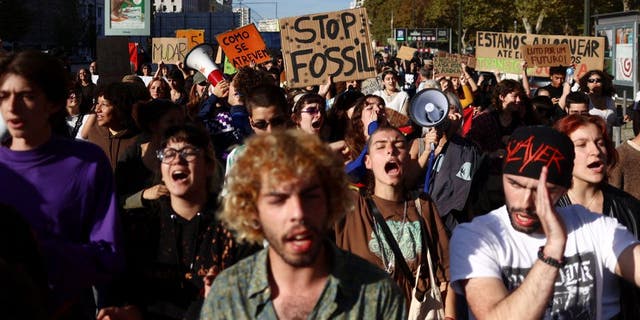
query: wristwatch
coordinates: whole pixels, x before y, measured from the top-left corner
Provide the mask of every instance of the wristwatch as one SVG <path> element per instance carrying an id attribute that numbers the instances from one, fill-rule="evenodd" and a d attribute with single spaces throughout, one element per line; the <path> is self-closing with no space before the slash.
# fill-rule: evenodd
<path id="1" fill-rule="evenodd" d="M 539 248 L 538 254 L 538 258 L 543 262 L 556 268 L 560 268 L 564 266 L 566 262 L 564 258 L 560 259 L 562 260 L 557 260 L 553 258 L 545 256 L 543 250 L 544 252 L 544 245 Z"/>

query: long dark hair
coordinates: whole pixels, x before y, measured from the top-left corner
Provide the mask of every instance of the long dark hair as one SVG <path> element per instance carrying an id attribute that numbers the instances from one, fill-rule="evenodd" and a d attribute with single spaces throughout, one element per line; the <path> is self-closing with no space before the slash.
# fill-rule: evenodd
<path id="1" fill-rule="evenodd" d="M 587 84 L 590 77 L 595 74 L 599 76 L 602 82 L 601 85 L 601 91 L 603 96 L 612 97 L 615 93 L 615 89 L 612 82 L 612 77 L 606 73 L 602 71 L 598 70 L 590 70 L 584 75 L 579 79 L 580 90 L 586 93 L 589 93 L 589 89 Z"/>
<path id="2" fill-rule="evenodd" d="M 369 94 L 359 99 L 355 106 L 351 119 L 349 120 L 345 136 L 345 142 L 349 149 L 350 150 L 352 159 L 357 158 L 364 148 L 366 142 L 366 137 L 364 134 L 364 125 L 362 121 L 362 113 L 366 104 L 366 100 L 369 98 L 374 98 L 378 99 L 385 105 L 384 99 L 376 95 Z M 383 126 L 388 124 L 386 117 L 378 117 L 379 126 Z"/>

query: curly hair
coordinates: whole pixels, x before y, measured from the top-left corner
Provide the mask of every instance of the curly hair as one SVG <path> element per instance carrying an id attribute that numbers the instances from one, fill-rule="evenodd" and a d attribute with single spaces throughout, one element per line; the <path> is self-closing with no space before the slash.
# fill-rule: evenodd
<path id="1" fill-rule="evenodd" d="M 263 183 L 275 183 L 297 179 L 305 180 L 317 177 L 326 196 L 329 213 L 325 227 L 330 228 L 342 218 L 344 214 L 352 209 L 352 203 L 348 191 L 349 187 L 342 160 L 337 157 L 331 149 L 316 136 L 295 129 L 276 131 L 269 135 L 255 136 L 247 140 L 246 148 L 237 160 L 226 179 L 226 189 L 227 193 L 223 200 L 223 207 L 218 217 L 231 229 L 235 231 L 239 240 L 252 243 L 261 243 L 265 236 L 260 228 L 252 227 L 258 216 L 257 203 Z"/>
<path id="2" fill-rule="evenodd" d="M 242 102 L 246 104 L 246 98 L 252 90 L 256 87 L 264 85 L 273 85 L 274 83 L 273 77 L 270 74 L 263 70 L 257 70 L 253 68 L 249 67 L 241 67 L 233 77 L 232 84 L 234 88 L 240 95 Z"/>
<path id="3" fill-rule="evenodd" d="M 601 78 L 602 82 L 601 89 L 602 95 L 609 97 L 613 96 L 616 92 L 612 82 L 612 77 L 606 73 L 602 71 L 598 70 L 590 70 L 579 79 L 579 84 L 581 92 L 589 93 L 588 83 L 588 79 L 593 75 L 597 75 Z"/>

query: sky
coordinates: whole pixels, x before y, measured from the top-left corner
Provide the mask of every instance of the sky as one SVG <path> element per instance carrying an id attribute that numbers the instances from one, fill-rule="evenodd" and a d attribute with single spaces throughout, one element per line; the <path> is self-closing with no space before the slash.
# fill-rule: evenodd
<path id="1" fill-rule="evenodd" d="M 275 2 L 277 2 L 277 18 L 282 18 L 315 13 L 335 11 L 343 10 L 350 8 L 350 3 L 354 0 L 241 0 L 234 0 L 234 8 L 240 5 L 250 7 L 252 10 L 253 20 L 261 20 L 259 16 L 265 19 L 276 18 L 276 7 Z"/>

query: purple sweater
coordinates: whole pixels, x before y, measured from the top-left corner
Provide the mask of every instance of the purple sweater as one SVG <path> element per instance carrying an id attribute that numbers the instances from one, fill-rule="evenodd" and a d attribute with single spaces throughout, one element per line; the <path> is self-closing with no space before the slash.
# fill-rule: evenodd
<path id="1" fill-rule="evenodd" d="M 5 147 L 0 147 L 0 202 L 14 206 L 34 230 L 47 268 L 49 284 L 57 304 L 75 296 L 92 285 L 103 283 L 124 268 L 124 259 L 121 250 L 121 228 L 117 210 L 117 204 L 111 167 L 108 160 L 100 148 L 90 143 L 53 137 L 49 142 L 33 150 L 25 151 L 13 151 Z"/>

